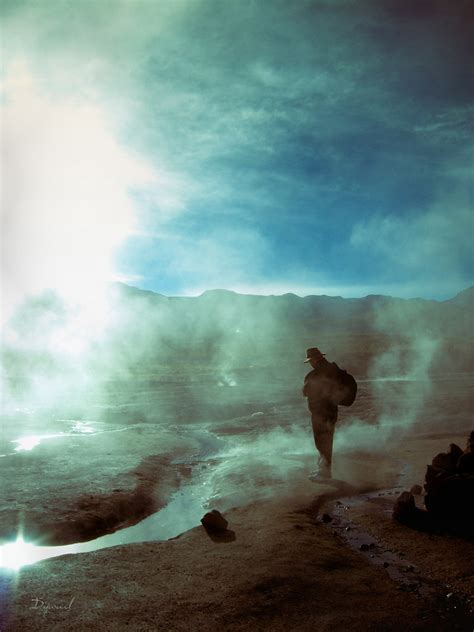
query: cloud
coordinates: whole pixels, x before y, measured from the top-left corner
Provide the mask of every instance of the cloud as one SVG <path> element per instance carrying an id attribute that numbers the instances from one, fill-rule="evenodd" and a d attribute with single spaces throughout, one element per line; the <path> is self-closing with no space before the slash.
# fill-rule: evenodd
<path id="1" fill-rule="evenodd" d="M 466 284 L 473 269 L 472 238 L 474 223 L 471 210 L 466 200 L 461 196 L 456 200 L 454 195 L 452 200 L 448 198 L 422 213 L 407 215 L 382 214 L 354 224 L 350 238 L 350 244 L 360 256 L 371 258 L 376 254 L 378 269 L 382 275 L 395 281 L 396 275 L 410 283 L 428 283 L 440 290 L 443 286 L 450 287 L 454 284 Z"/>
<path id="2" fill-rule="evenodd" d="M 220 288 L 230 289 L 261 277 L 262 264 L 268 255 L 268 245 L 264 237 L 257 231 L 245 226 L 235 226 L 230 230 L 211 226 L 208 230 L 196 229 L 195 231 L 189 230 L 186 235 L 178 234 L 172 235 L 168 233 L 164 240 L 157 239 L 155 247 L 159 250 L 160 269 L 165 276 L 173 275 L 186 295 L 200 294 L 207 289 Z M 159 272 L 155 275 L 159 278 Z"/>

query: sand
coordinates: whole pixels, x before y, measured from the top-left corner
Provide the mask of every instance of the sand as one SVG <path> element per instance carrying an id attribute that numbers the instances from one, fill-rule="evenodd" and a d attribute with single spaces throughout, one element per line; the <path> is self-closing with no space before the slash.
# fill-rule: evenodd
<path id="1" fill-rule="evenodd" d="M 210 537 L 201 525 L 172 540 L 115 547 L 95 552 L 53 559 L 22 569 L 10 587 L 10 606 L 4 614 L 2 630 L 164 630 L 168 631 L 221 629 L 226 630 L 470 630 L 474 630 L 474 618 L 468 600 L 473 597 L 474 543 L 452 537 L 420 533 L 394 522 L 389 515 L 392 497 L 384 494 L 376 501 L 363 501 L 371 472 L 379 471 L 378 486 L 384 490 L 395 484 L 389 463 L 370 459 L 352 459 L 354 481 L 324 485 L 307 480 L 307 462 L 297 470 L 291 480 L 278 484 L 268 498 L 248 498 L 246 504 L 223 512 L 229 522 L 229 532 L 223 537 Z M 321 521 L 323 511 L 331 514 L 336 498 L 361 495 L 361 499 L 348 513 L 351 519 L 377 538 L 381 546 L 394 551 L 403 559 L 416 565 L 418 573 L 432 582 L 433 591 L 426 596 L 391 579 L 386 570 L 373 564 L 368 556 L 347 546 L 332 524 Z M 463 438 L 425 435 L 413 440 L 405 450 L 400 447 L 396 458 L 409 464 L 407 484 L 420 483 L 429 456 L 446 448 L 450 441 L 462 442 Z M 366 478 L 356 476 L 357 470 L 365 470 Z"/>

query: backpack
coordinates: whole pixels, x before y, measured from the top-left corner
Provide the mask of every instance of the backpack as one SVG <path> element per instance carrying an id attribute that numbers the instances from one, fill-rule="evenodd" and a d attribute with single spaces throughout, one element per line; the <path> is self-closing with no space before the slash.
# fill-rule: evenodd
<path id="1" fill-rule="evenodd" d="M 357 383 L 353 376 L 343 369 L 338 368 L 337 383 L 338 381 L 337 398 L 338 401 L 333 402 L 338 405 L 347 406 L 351 406 L 356 398 L 357 390 Z"/>

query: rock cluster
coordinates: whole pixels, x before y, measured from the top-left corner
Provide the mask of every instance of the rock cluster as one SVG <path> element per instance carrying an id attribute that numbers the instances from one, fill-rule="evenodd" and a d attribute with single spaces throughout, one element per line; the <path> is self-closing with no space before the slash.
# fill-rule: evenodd
<path id="1" fill-rule="evenodd" d="M 436 455 L 433 459 L 432 464 L 428 466 L 425 478 L 425 506 L 429 512 L 446 519 L 470 518 L 474 520 L 474 430 L 468 439 L 465 451 L 455 444 L 450 444 L 448 452 Z"/>
<path id="2" fill-rule="evenodd" d="M 467 445 L 464 451 L 457 444 L 450 444 L 448 451 L 435 456 L 426 471 L 424 488 L 425 492 L 424 501 L 427 512 L 421 510 L 416 507 L 414 495 L 422 492 L 420 486 L 413 486 L 410 491 L 404 491 L 398 498 L 393 509 L 393 517 L 399 522 L 430 530 L 439 526 L 457 525 L 461 524 L 469 529 L 470 524 L 474 528 L 474 430 L 468 438 Z"/>

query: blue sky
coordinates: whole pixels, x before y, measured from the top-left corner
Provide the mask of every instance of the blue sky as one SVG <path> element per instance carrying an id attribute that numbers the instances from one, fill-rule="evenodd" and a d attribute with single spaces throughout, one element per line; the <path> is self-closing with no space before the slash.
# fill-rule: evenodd
<path id="1" fill-rule="evenodd" d="M 473 96 L 471 75 L 474 13 L 470 2 L 433 0 L 330 0 L 175 0 L 131 0 L 33 3 L 19 1 L 3 3 L 5 76 L 12 78 L 19 66 L 34 76 L 34 94 L 47 95 L 52 109 L 64 102 L 98 107 L 119 148 L 144 168 L 128 180 L 111 167 L 115 160 L 103 160 L 91 134 L 90 159 L 85 167 L 69 139 L 58 152 L 77 174 L 78 183 L 87 179 L 91 166 L 128 191 L 134 219 L 127 224 L 115 221 L 117 199 L 112 189 L 100 190 L 101 204 L 87 222 L 72 222 L 88 247 L 91 233 L 97 235 L 96 250 L 110 254 L 116 276 L 136 286 L 170 295 L 195 294 L 216 287 L 255 293 L 284 293 L 362 296 L 371 293 L 446 298 L 473 284 L 472 144 Z M 72 206 L 64 193 L 54 220 L 71 226 Z M 18 139 L 15 147 L 37 142 L 38 163 L 49 137 L 42 140 Z M 24 233 L 12 221 L 11 243 L 20 251 Z M 69 251 L 54 250 L 56 261 L 70 257 Z M 31 203 L 40 223 L 45 212 Z M 22 284 L 35 271 L 25 269 Z M 11 217 L 19 216 L 12 201 Z M 67 233 L 61 227 L 56 243 Z"/>

